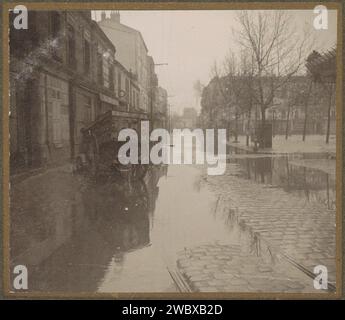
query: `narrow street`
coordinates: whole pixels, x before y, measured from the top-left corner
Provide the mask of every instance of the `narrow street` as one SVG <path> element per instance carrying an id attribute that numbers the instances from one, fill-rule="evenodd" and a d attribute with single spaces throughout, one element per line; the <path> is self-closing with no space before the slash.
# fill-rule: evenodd
<path id="1" fill-rule="evenodd" d="M 315 27 L 316 11 L 309 8 L 258 10 L 253 6 L 239 10 L 232 8 L 173 8 L 150 4 L 143 8 L 94 7 L 81 5 L 74 7 L 24 9 L 27 19 L 19 18 L 19 10 L 9 9 L 4 43 L 9 44 L 4 110 L 4 164 L 4 203 L 4 243 L 7 280 L 4 286 L 8 294 L 24 293 L 54 296 L 94 297 L 97 292 L 103 297 L 140 293 L 147 298 L 163 293 L 181 297 L 172 293 L 216 292 L 208 297 L 243 297 L 238 293 L 252 293 L 280 299 L 284 294 L 317 293 L 332 298 L 339 294 L 341 251 L 335 243 L 341 239 L 341 112 L 338 71 L 341 51 L 339 45 L 339 8 L 329 8 L 327 26 Z M 16 26 L 18 21 L 31 21 L 25 28 Z"/>
<path id="2" fill-rule="evenodd" d="M 313 282 L 304 269 L 313 270 L 314 265 L 321 264 L 326 265 L 329 271 L 330 282 L 334 281 L 335 261 L 335 214 L 335 177 L 321 170 L 304 167 L 297 161 L 285 156 L 235 155 L 228 165 L 225 176 L 207 176 L 203 166 L 182 165 L 158 166 L 150 169 L 143 182 L 129 184 L 117 177 L 112 177 L 96 182 L 82 175 L 74 174 L 69 166 L 52 169 L 25 179 L 15 178 L 11 186 L 11 264 L 25 264 L 29 271 L 29 291 L 118 292 L 181 292 L 181 281 L 190 291 L 231 292 L 314 292 Z M 289 263 L 285 255 L 291 258 L 296 265 Z"/>

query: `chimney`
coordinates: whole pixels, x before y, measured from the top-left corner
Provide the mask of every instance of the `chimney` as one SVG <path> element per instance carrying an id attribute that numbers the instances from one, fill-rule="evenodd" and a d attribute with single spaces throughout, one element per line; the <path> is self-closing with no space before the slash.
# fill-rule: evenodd
<path id="1" fill-rule="evenodd" d="M 120 23 L 120 15 L 119 11 L 111 11 L 110 18 L 111 20 L 115 22 Z"/>

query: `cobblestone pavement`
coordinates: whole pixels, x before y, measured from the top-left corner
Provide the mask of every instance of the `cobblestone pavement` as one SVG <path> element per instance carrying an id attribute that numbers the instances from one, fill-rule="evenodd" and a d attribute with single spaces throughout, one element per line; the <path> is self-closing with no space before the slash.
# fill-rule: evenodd
<path id="1" fill-rule="evenodd" d="M 235 175 L 237 168 L 236 164 L 228 164 L 226 174 L 219 176 L 204 176 L 203 183 L 216 193 L 219 197 L 218 205 L 223 207 L 222 211 L 227 215 L 230 213 L 235 214 L 240 223 L 244 223 L 253 233 L 259 235 L 263 240 L 268 242 L 271 248 L 288 256 L 298 263 L 312 272 L 316 265 L 325 265 L 328 269 L 329 283 L 335 283 L 336 260 L 336 245 L 335 210 L 330 210 L 316 204 L 311 203 L 302 198 L 286 192 L 284 190 L 267 185 L 258 184 L 250 180 L 240 178 Z"/>
<path id="2" fill-rule="evenodd" d="M 226 245 L 219 243 L 212 243 L 204 245 L 197 246 L 184 251 L 180 252 L 177 264 L 180 271 L 193 291 L 206 292 L 265 292 L 298 293 L 316 292 L 312 284 L 311 280 L 299 271 L 288 266 L 284 262 L 278 261 L 274 263 L 266 261 L 263 257 L 243 252 L 241 245 Z"/>

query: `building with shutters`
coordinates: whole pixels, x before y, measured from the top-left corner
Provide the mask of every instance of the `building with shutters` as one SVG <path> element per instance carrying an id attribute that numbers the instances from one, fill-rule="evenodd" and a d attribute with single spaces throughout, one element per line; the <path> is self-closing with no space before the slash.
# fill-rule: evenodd
<path id="1" fill-rule="evenodd" d="M 121 110 L 129 112 L 140 108 L 139 101 L 140 91 L 136 76 L 115 59 L 116 48 L 95 21 L 91 20 L 91 11 L 29 11 L 28 15 L 29 29 L 16 30 L 11 22 L 15 16 L 10 15 L 10 124 L 10 154 L 11 174 L 22 169 L 61 164 L 74 158 L 79 151 L 81 140 L 81 129 L 89 124 L 101 114 L 109 110 Z"/>

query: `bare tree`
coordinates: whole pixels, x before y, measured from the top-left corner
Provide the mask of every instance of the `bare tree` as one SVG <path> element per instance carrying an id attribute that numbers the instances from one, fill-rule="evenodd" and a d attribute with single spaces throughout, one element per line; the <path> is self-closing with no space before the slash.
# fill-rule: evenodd
<path id="1" fill-rule="evenodd" d="M 238 121 L 242 114 L 247 114 L 249 120 L 247 126 L 249 126 L 250 122 L 252 106 L 252 98 L 251 98 L 253 74 L 251 60 L 249 56 L 242 51 L 238 60 L 233 52 L 229 52 L 223 63 L 223 68 L 218 68 L 215 62 L 212 68 L 212 76 L 216 83 L 220 95 L 222 99 L 222 106 L 229 116 L 227 120 L 228 126 L 228 132 L 233 134 L 236 142 L 238 141 Z M 230 121 L 234 116 L 235 126 L 234 128 L 230 128 Z M 247 145 L 249 145 L 249 132 L 247 132 Z"/>
<path id="2" fill-rule="evenodd" d="M 328 99 L 327 116 L 326 143 L 327 144 L 329 143 L 330 131 L 331 109 L 333 104 L 333 94 L 335 91 L 335 83 L 330 82 L 325 85 L 326 86 L 326 90 L 328 94 Z"/>
<path id="3" fill-rule="evenodd" d="M 226 97 L 228 97 L 228 107 L 235 118 L 234 138 L 235 138 L 234 142 L 238 142 L 238 120 L 242 112 L 241 108 L 242 96 L 244 88 L 241 79 L 241 69 L 240 65 L 236 59 L 236 56 L 230 51 L 228 55 L 225 59 L 224 64 L 225 75 L 224 80 L 224 87 Z"/>
<path id="4" fill-rule="evenodd" d="M 325 53 L 321 54 L 315 50 L 308 56 L 307 61 L 307 68 L 312 81 L 317 85 L 320 84 L 322 88 L 326 94 L 327 102 L 327 118 L 326 139 L 326 143 L 329 144 L 330 128 L 331 114 L 331 110 L 333 103 L 333 94 L 335 93 L 336 71 L 336 46 Z"/>
<path id="5" fill-rule="evenodd" d="M 297 105 L 304 104 L 305 112 L 308 110 L 309 99 L 311 87 L 309 81 L 309 77 L 303 77 L 299 78 L 297 77 L 290 83 L 288 83 L 285 89 L 286 91 L 286 104 L 287 112 L 286 116 L 285 135 L 285 139 L 287 140 L 289 135 L 291 111 Z M 303 131 L 305 132 L 305 128 Z M 305 125 L 306 128 L 306 122 Z"/>
<path id="6" fill-rule="evenodd" d="M 291 77 L 299 72 L 304 64 L 304 58 L 310 49 L 311 41 L 310 33 L 304 32 L 302 36 L 294 30 L 293 21 L 290 16 L 286 11 L 275 11 L 241 11 L 238 15 L 238 20 L 240 25 L 240 29 L 236 30 L 238 42 L 242 47 L 250 52 L 253 57 L 253 80 L 252 97 L 255 103 L 260 107 L 261 115 L 261 133 L 259 137 L 260 145 L 264 147 L 263 130 L 266 119 L 266 110 L 272 106 L 276 91 L 285 84 L 290 81 Z"/>
<path id="7" fill-rule="evenodd" d="M 237 83 L 241 85 L 241 89 L 238 93 L 238 99 L 237 97 L 238 105 L 240 106 L 242 114 L 245 114 L 247 118 L 246 131 L 246 146 L 249 146 L 249 140 L 251 132 L 251 116 L 253 105 L 253 76 L 254 72 L 253 60 L 254 62 L 253 56 L 249 54 L 246 50 L 241 50 L 240 55 L 239 74 L 239 78 Z"/>
<path id="8" fill-rule="evenodd" d="M 303 90 L 302 93 L 304 96 L 304 121 L 303 128 L 302 141 L 305 141 L 307 131 L 308 115 L 309 101 L 310 95 L 313 85 L 313 80 L 309 78 L 309 82 L 307 90 Z"/>
<path id="9" fill-rule="evenodd" d="M 212 80 L 216 85 L 216 90 L 213 92 L 217 95 L 214 98 L 214 106 L 213 110 L 218 109 L 218 111 L 222 110 L 223 109 L 225 111 L 229 110 L 231 103 L 231 93 L 228 87 L 225 83 L 225 76 L 226 72 L 223 71 L 225 70 L 221 70 L 218 67 L 216 62 L 215 61 L 211 69 L 211 74 Z M 231 132 L 230 123 L 230 119 L 226 119 L 228 136 L 228 140 L 230 140 Z"/>

